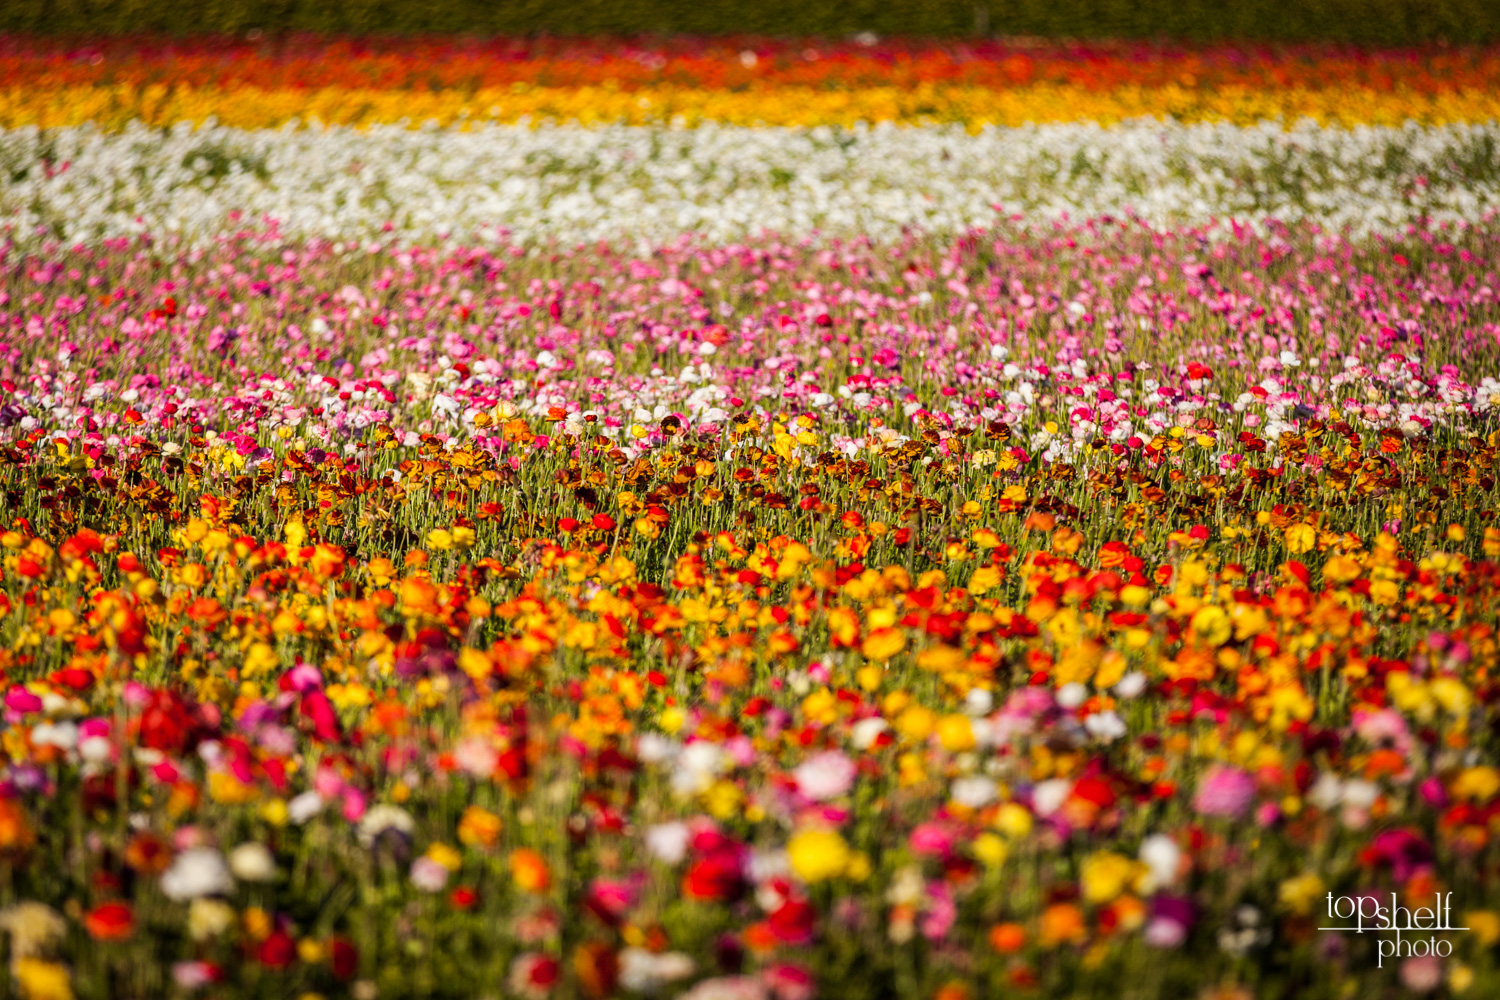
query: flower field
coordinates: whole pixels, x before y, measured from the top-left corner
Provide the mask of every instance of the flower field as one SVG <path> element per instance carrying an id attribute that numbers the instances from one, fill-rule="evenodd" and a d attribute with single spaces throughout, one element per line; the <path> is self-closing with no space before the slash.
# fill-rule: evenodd
<path id="1" fill-rule="evenodd" d="M 861 121 L 1009 126 L 1057 121 L 1113 122 L 1147 116 L 1253 125 L 1266 118 L 1383 125 L 1488 121 L 1500 112 L 1500 55 L 1491 48 L 1366 52 L 1305 46 L 1257 49 L 1130 44 L 1044 45 L 978 41 L 962 46 L 870 41 L 868 45 L 721 40 L 624 46 L 594 42 L 355 42 L 296 39 L 277 43 L 41 44 L 28 40 L 0 45 L 0 125 L 163 124 L 214 117 L 226 126 L 265 128 L 313 118 L 330 125 L 370 125 L 403 120 L 443 124 L 553 119 L 585 123 L 649 124 L 717 122 L 742 125 L 849 126 Z"/>
<path id="2" fill-rule="evenodd" d="M 23 997 L 671 998 L 716 1000 L 1493 996 L 1500 987 L 1500 613 L 1500 171 L 1495 52 L 759 45 L 622 46 L 299 43 L 276 53 L 249 45 L 11 46 L 0 53 L 0 694 L 0 929 L 7 990 Z M 1392 897 L 1452 920 L 1388 957 L 1389 936 L 1327 930 Z"/>

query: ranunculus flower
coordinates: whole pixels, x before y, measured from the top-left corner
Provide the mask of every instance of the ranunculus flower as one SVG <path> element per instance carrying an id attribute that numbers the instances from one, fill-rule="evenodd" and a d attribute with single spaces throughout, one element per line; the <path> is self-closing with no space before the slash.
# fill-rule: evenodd
<path id="1" fill-rule="evenodd" d="M 234 882 L 228 867 L 219 851 L 206 847 L 195 847 L 180 853 L 161 877 L 160 883 L 163 893 L 172 899 L 181 901 L 206 896 L 224 894 L 234 891 Z"/>
<path id="2" fill-rule="evenodd" d="M 229 868 L 237 879 L 248 882 L 268 882 L 275 878 L 276 872 L 275 860 L 270 851 L 265 845 L 255 842 L 247 842 L 236 847 L 229 855 Z"/>
<path id="3" fill-rule="evenodd" d="M 858 771 L 853 762 L 842 752 L 830 750 L 812 756 L 794 769 L 793 776 L 801 793 L 814 801 L 827 801 L 845 795 L 853 786 Z"/>
<path id="4" fill-rule="evenodd" d="M 1243 816 L 1248 810 L 1254 799 L 1255 785 L 1253 777 L 1244 771 L 1224 765 L 1214 765 L 1201 777 L 1194 801 L 1194 808 L 1203 815 L 1236 818 Z"/>
<path id="5" fill-rule="evenodd" d="M 787 847 L 788 857 L 794 872 L 805 882 L 814 883 L 838 877 L 844 874 L 851 859 L 851 852 L 842 837 L 836 831 L 820 829 L 807 829 L 793 836 Z"/>
<path id="6" fill-rule="evenodd" d="M 130 905 L 120 902 L 111 902 L 102 904 L 91 911 L 84 918 L 85 927 L 94 939 L 104 941 L 122 941 L 130 938 L 134 930 L 134 915 Z"/>

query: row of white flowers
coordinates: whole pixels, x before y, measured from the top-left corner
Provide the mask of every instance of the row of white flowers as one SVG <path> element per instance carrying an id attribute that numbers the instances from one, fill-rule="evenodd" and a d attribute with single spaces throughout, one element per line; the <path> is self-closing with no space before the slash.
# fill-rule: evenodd
<path id="1" fill-rule="evenodd" d="M 1031 219 L 1130 213 L 1159 226 L 1230 217 L 1248 222 L 1312 220 L 1334 228 L 1388 230 L 1420 217 L 1476 220 L 1500 204 L 1500 124 L 1350 129 L 1268 123 L 1254 128 L 1144 120 L 1113 127 L 1065 124 L 966 133 L 960 128 L 878 126 L 847 131 L 822 128 L 501 126 L 449 129 L 296 127 L 252 132 L 209 124 L 108 133 L 92 128 L 0 131 L 0 218 L 19 241 L 54 238 L 66 243 L 142 232 L 177 233 L 193 243 L 274 218 L 289 238 L 373 239 L 490 238 L 503 228 L 518 240 L 668 239 L 689 231 L 717 241 L 757 234 L 862 233 L 885 239 L 911 228 L 937 233 L 994 224 L 998 206 Z"/>

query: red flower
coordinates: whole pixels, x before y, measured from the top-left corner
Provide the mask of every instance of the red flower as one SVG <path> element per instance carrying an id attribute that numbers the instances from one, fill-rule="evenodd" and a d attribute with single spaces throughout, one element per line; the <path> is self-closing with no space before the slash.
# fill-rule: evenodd
<path id="1" fill-rule="evenodd" d="M 467 886 L 459 886 L 451 892 L 449 898 L 450 904 L 459 910 L 466 911 L 473 908 L 479 901 L 478 893 L 474 888 Z"/>
<path id="2" fill-rule="evenodd" d="M 134 925 L 133 912 L 129 905 L 121 902 L 103 903 L 85 916 L 84 924 L 89 934 L 95 939 L 101 941 L 121 941 L 129 939 L 133 935 Z"/>
<path id="3" fill-rule="evenodd" d="M 717 850 L 707 854 L 693 863 L 683 880 L 683 891 L 689 898 L 705 901 L 730 901 L 740 897 L 744 888 L 743 870 L 738 856 L 733 850 Z"/>
<path id="4" fill-rule="evenodd" d="M 142 713 L 139 724 L 139 738 L 142 746 L 167 753 L 176 754 L 188 748 L 194 740 L 195 722 L 192 706 L 183 698 L 168 690 L 157 690 L 152 693 Z"/>
<path id="5" fill-rule="evenodd" d="M 296 944 L 287 932 L 277 929 L 260 944 L 257 954 L 258 961 L 269 968 L 276 969 L 284 969 L 296 962 L 297 954 Z"/>
<path id="6" fill-rule="evenodd" d="M 338 742 L 342 735 L 340 724 L 334 708 L 326 694 L 319 690 L 312 690 L 303 696 L 300 707 L 301 715 L 310 723 L 317 738 L 326 742 Z"/>
<path id="7" fill-rule="evenodd" d="M 335 976 L 342 980 L 347 980 L 353 977 L 358 971 L 358 951 L 352 943 L 342 937 L 335 937 L 330 942 L 330 965 Z"/>
<path id="8" fill-rule="evenodd" d="M 788 901 L 774 911 L 769 918 L 769 926 L 776 939 L 784 944 L 803 945 L 811 942 L 816 918 L 816 912 L 812 905 L 805 901 L 793 899 Z"/>

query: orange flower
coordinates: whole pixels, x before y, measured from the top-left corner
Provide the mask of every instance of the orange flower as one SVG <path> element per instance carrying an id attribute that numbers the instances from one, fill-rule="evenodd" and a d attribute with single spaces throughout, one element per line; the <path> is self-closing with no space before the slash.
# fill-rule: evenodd
<path id="1" fill-rule="evenodd" d="M 215 628 L 228 619 L 228 614 L 217 599 L 206 597 L 202 597 L 194 600 L 188 607 L 186 613 L 188 618 L 207 629 Z"/>
<path id="2" fill-rule="evenodd" d="M 1081 943 L 1087 935 L 1083 912 L 1076 905 L 1069 903 L 1057 903 L 1048 907 L 1042 914 L 1038 940 L 1045 947 L 1055 947 L 1061 944 L 1074 944 Z"/>
<path id="3" fill-rule="evenodd" d="M 574 954 L 574 970 L 585 994 L 594 998 L 608 997 L 614 991 L 619 972 L 618 957 L 608 945 L 594 942 L 580 945 Z"/>
<path id="4" fill-rule="evenodd" d="M 460 842 L 470 846 L 488 849 L 493 847 L 498 840 L 502 830 L 502 822 L 500 817 L 478 806 L 471 805 L 466 810 L 458 824 L 457 835 Z M 512 865 L 516 864 L 512 858 Z"/>
<path id="5" fill-rule="evenodd" d="M 516 885 L 525 891 L 535 893 L 545 893 L 551 884 L 550 870 L 544 857 L 537 851 L 526 848 L 518 848 L 510 854 L 509 863 L 512 878 Z"/>
<path id="6" fill-rule="evenodd" d="M 1009 922 L 994 925 L 989 932 L 989 940 L 991 944 L 997 951 L 1007 954 L 1019 951 L 1026 943 L 1026 932 L 1020 924 Z"/>
<path id="7" fill-rule="evenodd" d="M 31 846 L 35 841 L 35 835 L 27 822 L 26 814 L 22 806 L 10 799 L 0 799 L 0 850 L 23 850 Z"/>

